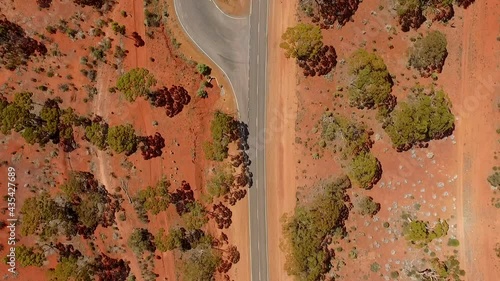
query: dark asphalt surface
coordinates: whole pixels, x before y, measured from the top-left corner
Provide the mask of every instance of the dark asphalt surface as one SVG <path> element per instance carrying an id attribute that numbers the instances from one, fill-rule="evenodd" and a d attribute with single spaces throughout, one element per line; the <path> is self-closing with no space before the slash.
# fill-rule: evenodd
<path id="1" fill-rule="evenodd" d="M 249 189 L 250 250 L 251 266 L 251 281 L 268 281 L 268 250 L 265 158 L 265 133 L 267 78 L 267 32 L 268 0 L 253 0 L 250 17 L 244 18 L 234 18 L 223 14 L 211 0 L 175 0 L 175 9 L 183 28 L 199 48 L 216 64 L 225 72 L 231 83 L 236 96 L 241 121 L 246 122 L 250 134 L 248 140 L 249 148 L 248 153 L 252 162 L 250 168 L 253 174 L 253 186 Z"/>

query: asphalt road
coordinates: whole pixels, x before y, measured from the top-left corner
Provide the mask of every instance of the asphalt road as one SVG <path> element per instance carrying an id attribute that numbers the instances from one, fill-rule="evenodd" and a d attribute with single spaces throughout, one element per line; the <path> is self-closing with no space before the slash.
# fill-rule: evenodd
<path id="1" fill-rule="evenodd" d="M 269 281 L 268 268 L 268 250 L 265 159 L 265 132 L 267 80 L 267 32 L 268 0 L 253 0 L 250 17 L 244 18 L 234 18 L 223 14 L 214 4 L 211 0 L 175 0 L 175 9 L 183 28 L 199 48 L 216 64 L 225 72 L 229 79 L 235 93 L 240 115 L 240 120 L 246 123 L 250 134 L 248 140 L 249 148 L 248 153 L 252 162 L 250 169 L 253 174 L 253 184 L 249 192 L 249 205 L 251 281 Z"/>

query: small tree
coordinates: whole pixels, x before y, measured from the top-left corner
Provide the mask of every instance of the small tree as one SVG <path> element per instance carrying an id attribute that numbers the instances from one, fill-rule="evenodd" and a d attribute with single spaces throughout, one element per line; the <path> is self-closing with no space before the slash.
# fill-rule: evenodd
<path id="1" fill-rule="evenodd" d="M 235 178 L 231 171 L 226 169 L 225 167 L 220 167 L 216 169 L 216 170 L 213 176 L 207 183 L 207 189 L 209 194 L 214 197 L 220 197 L 225 195 L 229 193 L 234 182 Z"/>
<path id="2" fill-rule="evenodd" d="M 487 179 L 491 186 L 496 187 L 500 187 L 500 172 L 496 171 L 489 176 L 488 177 Z"/>
<path id="3" fill-rule="evenodd" d="M 136 100 L 137 97 L 145 96 L 150 93 L 150 88 L 156 85 L 157 81 L 153 75 L 145 68 L 134 68 L 118 78 L 117 85 L 117 89 L 124 93 L 126 99 L 131 102 Z"/>
<path id="4" fill-rule="evenodd" d="M 440 73 L 444 64 L 447 54 L 447 42 L 446 38 L 444 34 L 438 31 L 431 31 L 426 37 L 418 39 L 410 50 L 409 64 L 416 69 L 419 70 L 422 76 L 429 76 L 431 73 L 436 72 Z"/>
<path id="5" fill-rule="evenodd" d="M 349 98 L 351 106 L 355 106 L 359 108 L 373 108 L 388 104 L 391 97 L 390 94 L 392 86 L 390 75 L 382 58 L 374 53 L 370 53 L 362 49 L 359 49 L 352 54 L 349 59 L 349 73 L 355 77 L 349 89 Z"/>
<path id="6" fill-rule="evenodd" d="M 169 232 L 166 236 L 165 234 L 165 230 L 161 227 L 158 233 L 155 237 L 155 246 L 156 244 L 158 250 L 162 252 L 170 251 L 176 249 L 181 249 L 183 248 L 184 240 L 184 235 L 181 229 L 179 228 L 170 228 Z"/>
<path id="7" fill-rule="evenodd" d="M 135 136 L 135 131 L 131 124 L 125 125 L 120 125 L 110 128 L 107 137 L 107 142 L 111 149 L 112 149 L 117 153 L 121 153 L 125 152 L 128 156 L 129 155 L 136 151 L 138 139 L 136 135 Z"/>
<path id="8" fill-rule="evenodd" d="M 355 182 L 361 187 L 367 189 L 372 188 L 375 183 L 380 179 L 381 171 L 381 166 L 378 160 L 370 152 L 364 152 L 359 154 L 354 157 L 350 164 L 350 175 Z"/>
<path id="9" fill-rule="evenodd" d="M 188 230 L 192 230 L 201 229 L 208 221 L 207 211 L 206 210 L 202 204 L 198 202 L 193 202 L 186 205 L 187 212 L 182 215 L 182 219 L 186 225 L 186 226 Z"/>
<path id="10" fill-rule="evenodd" d="M 141 228 L 135 228 L 132 233 L 128 240 L 128 245 L 136 255 L 141 256 L 144 252 L 145 251 L 153 252 L 157 249 L 156 248 L 153 242 L 154 241 L 154 237 L 147 229 Z"/>
<path id="11" fill-rule="evenodd" d="M 310 24 L 300 23 L 293 27 L 287 28 L 286 32 L 282 36 L 282 42 L 279 46 L 285 50 L 285 56 L 288 58 L 292 57 L 301 60 L 307 60 L 315 57 L 320 50 L 323 45 L 322 39 L 323 39 L 320 28 Z"/>
<path id="12" fill-rule="evenodd" d="M 394 146 L 399 150 L 407 150 L 414 144 L 435 139 L 440 139 L 450 134 L 454 128 L 454 116 L 450 110 L 450 103 L 446 95 L 442 90 L 436 91 L 432 90 L 430 94 L 425 94 L 422 89 L 417 89 L 413 94 L 409 96 L 408 102 L 400 102 L 391 115 L 388 124 L 385 129 L 392 141 Z"/>
<path id="13" fill-rule="evenodd" d="M 106 141 L 108 132 L 108 125 L 104 123 L 98 122 L 94 122 L 89 126 L 85 127 L 85 136 L 89 141 L 91 143 L 96 146 L 100 149 L 102 150 L 106 149 L 107 145 Z"/>
<path id="14" fill-rule="evenodd" d="M 372 197 L 368 196 L 365 196 L 359 200 L 358 203 L 359 213 L 364 216 L 367 215 L 371 217 L 374 215 L 376 215 L 379 211 L 381 207 L 380 203 L 375 202 Z"/>
<path id="15" fill-rule="evenodd" d="M 24 267 L 29 266 L 34 266 L 41 267 L 45 261 L 45 256 L 43 252 L 38 251 L 33 247 L 27 247 L 24 245 L 22 245 L 16 248 L 16 259 L 19 263 L 20 265 Z"/>
<path id="16" fill-rule="evenodd" d="M 200 63 L 198 63 L 196 67 L 198 72 L 202 75 L 205 76 L 209 76 L 211 73 L 212 69 L 208 66 L 204 64 Z"/>
<path id="17" fill-rule="evenodd" d="M 188 281 L 213 280 L 216 270 L 221 263 L 222 262 L 222 258 L 219 252 L 206 246 L 187 251 L 184 257 L 186 259 L 182 262 L 181 269 L 183 280 Z"/>

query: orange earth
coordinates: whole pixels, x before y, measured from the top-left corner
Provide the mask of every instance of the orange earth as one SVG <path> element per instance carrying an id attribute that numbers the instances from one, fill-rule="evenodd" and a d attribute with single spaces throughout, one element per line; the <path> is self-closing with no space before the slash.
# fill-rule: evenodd
<path id="1" fill-rule="evenodd" d="M 179 27 L 171 1 L 152 8 L 170 14 L 165 26 L 158 28 L 145 28 L 144 23 L 143 0 L 124 0 L 114 6 L 113 10 L 102 17 L 89 7 L 83 8 L 66 1 L 62 3 L 55 0 L 48 10 L 33 9 L 34 1 L 0 2 L 0 13 L 24 28 L 28 35 L 37 39 L 35 32 L 46 36 L 45 43 L 50 52 L 58 49 L 63 55 L 35 59 L 23 73 L 0 69 L 1 90 L 10 101 L 14 92 L 25 90 L 33 91 L 35 102 L 42 103 L 46 98 L 60 96 L 63 101 L 61 108 L 72 107 L 80 114 L 96 114 L 103 117 L 111 126 L 131 122 L 138 135 L 149 135 L 160 132 L 165 139 L 166 146 L 163 151 L 163 156 L 146 161 L 142 159 L 140 152 L 128 157 L 98 150 L 87 142 L 80 141 L 84 131 L 77 129 L 74 137 L 80 147 L 70 153 L 64 153 L 56 145 L 48 144 L 43 148 L 29 145 L 16 132 L 2 138 L 0 156 L 9 163 L 2 166 L 1 170 L 6 173 L 7 165 L 16 167 L 19 187 L 17 191 L 17 213 L 21 208 L 23 200 L 34 195 L 29 190 L 36 190 L 36 186 L 51 186 L 53 194 L 57 192 L 56 186 L 64 181 L 70 170 L 91 171 L 110 193 L 120 194 L 124 199 L 122 206 L 127 217 L 126 221 L 117 220 L 117 224 L 111 228 L 98 227 L 94 243 L 98 249 L 114 258 L 122 258 L 130 261 L 131 272 L 141 281 L 141 273 L 138 260 L 126 245 L 131 231 L 137 227 L 147 227 L 154 235 L 160 227 L 167 229 L 179 221 L 173 208 L 156 216 L 150 216 L 151 222 L 146 224 L 139 221 L 127 195 L 134 196 L 140 188 L 155 184 L 164 174 L 171 182 L 174 188 L 178 188 L 183 180 L 187 181 L 195 191 L 195 197 L 199 199 L 210 168 L 214 165 L 205 160 L 201 144 L 210 137 L 210 121 L 215 108 L 236 115 L 234 96 L 229 86 L 222 92 L 220 86 L 229 84 L 220 70 L 214 67 L 212 74 L 217 80 L 206 99 L 196 97 L 196 91 L 202 78 L 197 73 L 193 61 L 211 64 L 187 39 Z M 111 93 L 108 89 L 114 86 L 119 75 L 135 67 L 144 67 L 150 70 L 158 80 L 157 87 L 180 85 L 187 89 L 192 100 L 176 117 L 168 118 L 162 109 L 151 107 L 148 102 L 140 99 L 133 103 L 126 102 L 119 93 Z M 95 46 L 104 38 L 87 35 L 85 39 L 72 40 L 60 32 L 52 36 L 45 31 L 46 25 L 57 25 L 60 19 L 67 19 L 69 26 L 87 32 L 100 19 L 112 18 L 126 27 L 126 36 L 114 34 L 110 27 L 104 27 L 105 36 L 111 38 L 113 47 L 118 44 L 129 51 L 125 60 L 115 59 L 110 51 L 107 56 L 108 63 L 99 63 L 97 67 L 98 80 L 93 84 L 81 74 L 80 57 L 89 56 L 89 46 Z M 243 280 L 248 277 L 248 225 L 247 198 L 233 207 L 233 225 L 224 232 L 241 253 L 241 261 L 231 269 L 230 274 L 234 279 Z M 166 252 L 153 259 L 158 280 L 176 280 L 175 254 Z M 44 280 L 47 269 L 55 266 L 55 255 L 51 255 L 43 268 L 30 267 L 19 269 L 17 280 L 35 281 Z M 92 84 L 99 93 L 87 102 L 82 101 L 88 96 L 82 88 L 85 84 Z M 136 31 L 146 43 L 144 47 L 135 48 L 129 34 Z M 76 237 L 71 242 L 84 252 L 89 251 L 81 237 Z M 56 74 L 50 78 L 45 73 L 37 73 L 32 70 L 40 65 Z M 18 231 L 19 244 L 32 245 L 36 242 L 32 237 L 21 237 Z M 5 229 L 0 232 L 0 243 L 5 246 L 9 232 Z M 69 92 L 62 92 L 57 85 L 72 83 Z M 42 83 L 54 92 L 43 92 L 34 88 Z M 0 272 L 7 273 L 7 265 L 0 263 Z M 215 227 L 211 226 L 209 232 L 218 233 Z M 152 39 L 145 33 L 153 31 Z M 9 248 L 5 247 L 1 254 L 6 254 Z M 123 17 L 120 11 L 125 11 L 127 16 Z M 117 64 L 116 71 L 111 64 Z M 0 219 L 7 219 L 4 213 Z M 2 182 L 2 190 L 6 189 Z"/>
<path id="2" fill-rule="evenodd" d="M 439 218 L 447 220 L 450 225 L 448 235 L 434 242 L 431 248 L 440 257 L 453 254 L 453 250 L 458 250 L 461 266 L 466 272 L 465 280 L 493 280 L 500 275 L 499 263 L 494 251 L 495 245 L 500 242 L 496 233 L 500 226 L 498 211 L 490 203 L 493 193 L 486 180 L 494 164 L 493 151 L 498 151 L 499 145 L 495 131 L 499 126 L 499 61 L 498 45 L 500 8 L 496 0 L 474 2 L 467 10 L 455 6 L 455 17 L 447 24 L 433 23 L 429 29 L 425 24 L 416 31 L 401 32 L 394 14 L 384 2 L 362 1 L 351 22 L 339 29 L 323 30 L 324 42 L 335 47 L 338 58 L 336 70 L 324 77 L 304 78 L 293 60 L 287 60 L 278 46 L 283 32 L 297 21 L 297 1 L 272 1 L 269 21 L 269 78 L 267 163 L 270 176 L 268 180 L 269 236 L 269 255 L 271 280 L 293 280 L 283 269 L 285 257 L 278 245 L 282 242 L 280 218 L 294 209 L 296 187 L 311 186 L 316 182 L 345 172 L 340 165 L 339 155 L 318 147 L 319 136 L 317 122 L 326 109 L 365 123 L 373 129 L 375 142 L 372 151 L 382 164 L 383 174 L 381 180 L 369 192 L 355 187 L 347 191 L 353 203 L 362 195 L 368 195 L 381 204 L 381 211 L 372 218 L 363 217 L 352 211 L 347 222 L 348 239 L 336 244 L 335 272 L 347 280 L 384 280 L 393 271 L 399 271 L 401 280 L 407 277 L 402 272 L 423 256 L 421 250 L 411 248 L 401 235 L 402 213 L 410 213 L 421 219 L 433 222 Z M 456 128 L 453 135 L 443 140 L 431 141 L 428 148 L 415 148 L 400 154 L 393 149 L 389 138 L 375 118 L 375 112 L 348 107 L 346 89 L 349 80 L 345 61 L 354 50 L 363 47 L 382 56 L 395 82 L 392 93 L 399 101 L 404 100 L 409 88 L 417 83 L 428 85 L 433 83 L 432 78 L 421 78 L 416 71 L 406 68 L 408 47 L 412 44 L 410 39 L 433 29 L 445 33 L 448 41 L 448 55 L 443 71 L 434 83 L 448 94 L 453 104 L 452 112 L 456 115 Z M 446 246 L 447 239 L 456 237 L 461 245 L 456 248 Z M 382 269 L 375 274 L 369 267 L 376 262 Z M 355 248 L 358 258 L 354 262 L 348 255 Z M 305 16 L 299 16 L 298 20 L 309 21 Z M 389 229 L 382 226 L 383 222 L 389 222 Z M 317 152 L 319 159 L 312 158 Z M 335 92 L 341 96 L 334 98 Z"/>

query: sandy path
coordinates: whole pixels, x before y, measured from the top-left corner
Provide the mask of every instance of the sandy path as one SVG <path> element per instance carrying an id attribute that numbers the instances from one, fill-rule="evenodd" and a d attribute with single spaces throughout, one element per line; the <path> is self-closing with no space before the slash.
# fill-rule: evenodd
<path id="1" fill-rule="evenodd" d="M 268 63 L 269 83 L 267 107 L 266 166 L 268 176 L 267 178 L 269 261 L 270 280 L 291 280 L 284 270 L 285 255 L 280 250 L 279 245 L 282 237 L 280 219 L 285 212 L 289 212 L 294 209 L 296 188 L 295 175 L 295 168 L 296 158 L 293 145 L 295 137 L 295 123 L 297 107 L 296 90 L 296 65 L 294 60 L 287 60 L 279 46 L 281 35 L 289 26 L 293 26 L 296 21 L 295 16 L 296 1 L 270 1 L 269 31 L 269 44 Z"/>
<path id="2" fill-rule="evenodd" d="M 498 4 L 494 0 L 478 1 L 469 7 L 464 13 L 463 22 L 464 26 L 463 31 L 461 71 L 460 101 L 458 105 L 459 118 L 456 129 L 457 141 L 458 169 L 461 173 L 458 184 L 458 204 L 457 208 L 459 240 L 462 244 L 461 257 L 462 266 L 466 272 L 466 280 L 496 280 L 500 274 L 500 268 L 493 249 L 499 241 L 496 234 L 500 227 L 498 211 L 490 203 L 493 193 L 490 189 L 486 179 L 493 165 L 493 151 L 498 149 L 497 136 L 494 132 L 499 125 L 499 114 L 496 104 L 499 98 L 498 87 L 499 76 L 498 67 L 499 56 L 495 49 L 495 40 L 498 30 Z"/>

